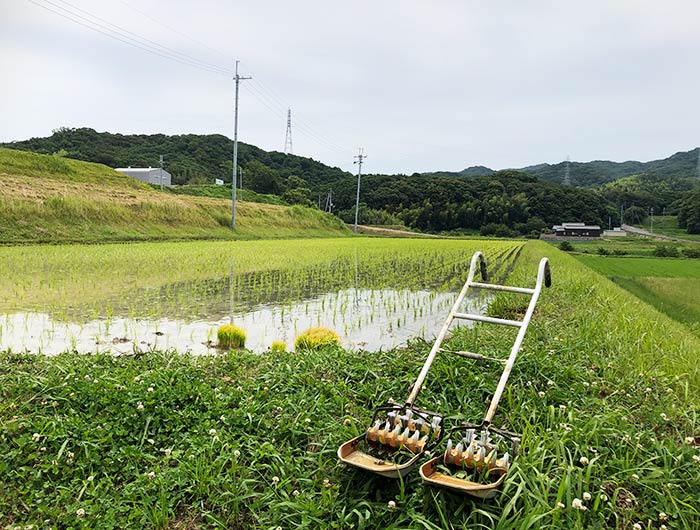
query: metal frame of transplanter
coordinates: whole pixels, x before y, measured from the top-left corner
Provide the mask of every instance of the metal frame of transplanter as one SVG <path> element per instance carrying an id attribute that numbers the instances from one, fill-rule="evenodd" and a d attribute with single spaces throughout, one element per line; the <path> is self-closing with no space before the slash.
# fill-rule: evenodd
<path id="1" fill-rule="evenodd" d="M 490 428 L 490 424 L 521 344 L 543 283 L 547 286 L 551 284 L 548 261 L 544 257 L 540 263 L 537 284 L 534 289 L 522 288 L 475 282 L 474 277 L 478 266 L 483 281 L 488 282 L 486 263 L 482 252 L 476 252 L 472 258 L 467 280 L 440 331 L 408 398 L 403 405 L 391 401 L 375 410 L 371 425 L 366 432 L 344 443 L 338 450 L 338 458 L 347 464 L 391 478 L 403 477 L 413 468 L 426 450 L 440 442 L 442 437 L 441 414 L 418 408 L 415 402 L 435 358 L 439 352 L 449 352 L 440 348 L 453 321 L 463 319 L 512 326 L 520 329 L 510 356 L 505 363 L 504 371 L 484 421 L 479 426 L 463 425 L 450 431 L 474 428 L 493 432 L 503 437 L 517 438 L 506 431 Z M 532 296 L 527 312 L 522 322 L 458 312 L 470 287 L 527 294 Z M 426 482 L 455 489 L 480 496 L 486 496 L 467 481 L 456 479 L 437 472 L 437 459 L 433 459 L 421 467 L 421 474 Z M 499 481 L 491 489 L 498 488 L 508 468 L 508 462 L 494 460 L 488 464 L 500 473 Z M 450 352 L 471 359 L 503 361 L 467 351 Z M 380 456 L 374 456 L 359 449 L 363 442 Z M 466 462 L 460 453 L 460 462 Z"/>
<path id="2" fill-rule="evenodd" d="M 521 346 L 543 286 L 551 287 L 551 274 L 548 258 L 542 258 L 539 264 L 535 289 L 473 282 L 471 272 L 461 294 L 465 294 L 469 287 L 531 295 L 530 301 L 522 321 L 513 320 L 458 313 L 458 305 L 453 308 L 426 363 L 427 367 L 438 351 L 445 351 L 439 347 L 453 319 L 458 318 L 520 328 L 507 359 L 494 359 L 469 352 L 451 352 L 471 358 L 493 360 L 506 364 L 487 411 L 480 424 L 464 424 L 450 430 L 445 455 L 433 458 L 421 466 L 420 475 L 426 483 L 465 493 L 485 499 L 495 496 L 499 487 L 504 481 L 510 466 L 510 458 L 507 452 L 499 459 L 497 453 L 501 441 L 510 441 L 512 454 L 517 454 L 521 436 L 505 430 L 494 428 L 491 424 Z M 477 261 L 481 264 L 482 278 L 486 283 L 484 256 L 478 252 L 473 255 L 471 266 L 472 271 Z M 441 459 L 443 465 L 452 471 L 444 472 L 438 469 Z M 453 447 L 453 435 L 457 435 L 457 444 Z"/>

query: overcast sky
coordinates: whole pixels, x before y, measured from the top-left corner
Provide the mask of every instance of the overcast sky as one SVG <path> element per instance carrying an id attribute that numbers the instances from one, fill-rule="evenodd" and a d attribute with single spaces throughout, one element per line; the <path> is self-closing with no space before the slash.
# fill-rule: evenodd
<path id="1" fill-rule="evenodd" d="M 339 1 L 25 0 L 0 0 L 0 142 L 50 135 L 52 129 L 63 126 L 123 133 L 210 133 L 233 134 L 233 82 L 230 75 L 206 71 L 147 52 L 68 20 L 65 15 L 108 34 L 117 25 L 122 39 L 151 49 L 158 44 L 162 56 L 176 53 L 179 60 L 230 71 L 240 58 L 242 74 L 255 78 L 241 83 L 239 139 L 267 150 L 284 150 L 287 106 L 292 106 L 293 152 L 353 171 L 352 159 L 361 145 L 368 157 L 362 171 L 389 173 L 461 169 L 475 164 L 497 169 L 570 159 L 651 160 L 700 145 L 700 30 L 700 2 L 691 0 L 483 1 Z"/>

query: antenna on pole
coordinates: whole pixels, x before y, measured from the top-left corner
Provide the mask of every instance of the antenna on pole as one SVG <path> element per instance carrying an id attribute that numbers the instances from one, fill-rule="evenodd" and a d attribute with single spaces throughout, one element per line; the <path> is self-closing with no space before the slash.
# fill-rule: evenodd
<path id="1" fill-rule="evenodd" d="M 358 222 L 359 202 L 360 192 L 361 172 L 363 160 L 368 157 L 364 153 L 364 148 L 358 148 L 358 155 L 353 156 L 358 160 L 354 160 L 353 164 L 358 164 L 357 190 L 356 199 L 355 223 L 354 224 L 354 233 L 357 233 Z"/>
<path id="2" fill-rule="evenodd" d="M 292 141 L 291 115 L 291 108 L 288 108 L 287 119 L 287 124 L 285 140 L 284 151 L 285 154 L 293 154 Z"/>
<path id="3" fill-rule="evenodd" d="M 570 171 L 570 158 L 567 154 L 567 157 L 565 165 L 565 171 L 562 183 L 565 186 L 571 186 Z"/>
<path id="4" fill-rule="evenodd" d="M 238 74 L 238 69 L 239 61 L 236 59 L 235 72 L 235 97 L 234 120 L 233 158 L 232 181 L 232 211 L 231 226 L 235 231 L 236 201 L 236 192 L 238 160 L 238 111 L 239 89 L 239 84 L 241 80 L 253 79 L 250 77 L 243 77 Z"/>

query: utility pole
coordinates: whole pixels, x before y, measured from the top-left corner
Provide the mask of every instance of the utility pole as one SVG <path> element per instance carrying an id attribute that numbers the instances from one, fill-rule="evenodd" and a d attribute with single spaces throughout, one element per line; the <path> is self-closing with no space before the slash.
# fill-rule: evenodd
<path id="1" fill-rule="evenodd" d="M 291 108 L 288 108 L 287 119 L 287 126 L 285 139 L 284 154 L 293 154 L 292 141 L 291 115 Z"/>
<path id="2" fill-rule="evenodd" d="M 358 222 L 359 204 L 360 191 L 361 173 L 362 166 L 363 160 L 368 157 L 364 153 L 364 148 L 358 148 L 358 154 L 353 157 L 357 159 L 353 164 L 358 164 L 357 190 L 356 199 L 356 208 L 355 217 L 354 232 L 357 233 Z"/>
<path id="3" fill-rule="evenodd" d="M 653 215 L 654 211 L 653 207 L 650 207 L 650 232 L 653 233 Z"/>
<path id="4" fill-rule="evenodd" d="M 621 228 L 624 223 L 624 203 L 620 205 L 620 226 Z"/>
<path id="5" fill-rule="evenodd" d="M 235 71 L 235 96 L 234 119 L 233 159 L 232 190 L 232 211 L 231 228 L 235 230 L 236 200 L 237 169 L 238 147 L 237 133 L 238 129 L 238 112 L 239 90 L 239 84 L 241 80 L 251 79 L 251 77 L 241 77 L 238 73 L 239 60 L 236 60 Z"/>
<path id="6" fill-rule="evenodd" d="M 160 155 L 159 160 L 160 169 L 159 173 L 160 177 L 160 186 L 161 192 L 163 189 L 163 167 L 164 159 L 163 155 Z"/>

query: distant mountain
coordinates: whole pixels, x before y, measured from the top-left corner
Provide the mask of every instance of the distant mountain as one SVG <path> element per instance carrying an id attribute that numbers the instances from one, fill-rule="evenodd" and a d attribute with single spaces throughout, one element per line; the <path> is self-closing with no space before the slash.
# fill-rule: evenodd
<path id="1" fill-rule="evenodd" d="M 596 160 L 589 162 L 569 162 L 569 168 L 572 185 L 583 187 L 595 187 L 625 177 L 642 174 L 654 174 L 661 178 L 686 178 L 697 177 L 698 151 L 700 147 L 689 151 L 679 152 L 665 159 L 643 162 L 634 161 L 618 162 Z M 564 178 L 566 161 L 555 164 L 544 163 L 516 169 L 517 171 L 530 174 L 551 182 L 562 183 Z M 425 174 L 430 176 L 451 177 L 474 177 L 492 175 L 495 171 L 487 167 L 481 166 L 473 166 L 458 172 L 439 171 Z"/>

